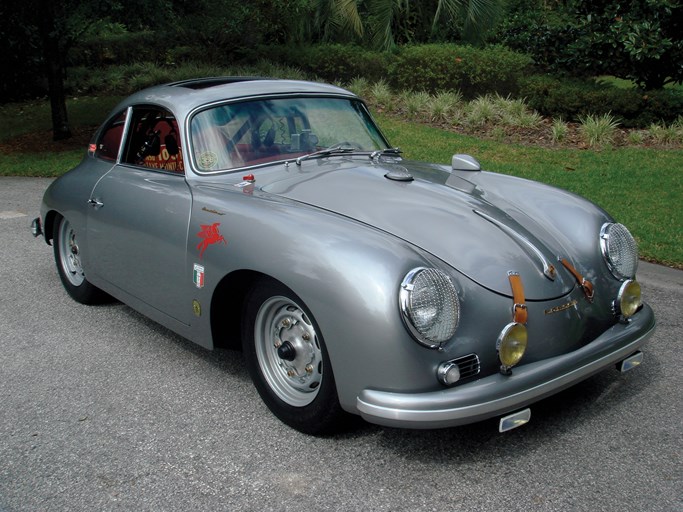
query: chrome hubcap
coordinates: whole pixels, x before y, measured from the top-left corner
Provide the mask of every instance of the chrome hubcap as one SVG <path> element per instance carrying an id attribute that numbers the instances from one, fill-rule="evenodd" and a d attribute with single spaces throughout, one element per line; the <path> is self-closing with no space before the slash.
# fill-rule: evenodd
<path id="1" fill-rule="evenodd" d="M 65 275 L 70 283 L 75 286 L 80 286 L 85 279 L 84 273 L 82 267 L 78 244 L 75 233 L 66 219 L 63 219 L 60 225 L 58 248 L 60 257 L 61 265 Z"/>
<path id="2" fill-rule="evenodd" d="M 310 404 L 316 397 L 322 380 L 323 368 L 322 354 L 317 334 L 310 320 L 300 307 L 286 297 L 279 296 L 268 299 L 260 308 L 255 321 L 255 348 L 260 368 L 270 387 L 281 400 L 290 405 L 300 407 Z"/>

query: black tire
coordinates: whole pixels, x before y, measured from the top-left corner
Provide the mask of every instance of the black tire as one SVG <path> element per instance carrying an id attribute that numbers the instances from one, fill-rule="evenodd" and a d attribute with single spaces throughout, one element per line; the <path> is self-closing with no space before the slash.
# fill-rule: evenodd
<path id="1" fill-rule="evenodd" d="M 55 260 L 59 276 L 66 291 L 73 299 L 80 303 L 89 305 L 110 302 L 113 298 L 90 283 L 86 278 L 81 264 L 80 251 L 75 231 L 68 220 L 56 214 L 53 226 L 53 247 Z"/>
<path id="2" fill-rule="evenodd" d="M 249 373 L 261 397 L 270 410 L 284 423 L 303 433 L 317 435 L 333 433 L 346 427 L 349 416 L 340 406 L 331 365 L 321 332 L 309 310 L 295 294 L 281 283 L 271 280 L 261 280 L 249 292 L 243 312 L 242 338 L 243 350 Z"/>

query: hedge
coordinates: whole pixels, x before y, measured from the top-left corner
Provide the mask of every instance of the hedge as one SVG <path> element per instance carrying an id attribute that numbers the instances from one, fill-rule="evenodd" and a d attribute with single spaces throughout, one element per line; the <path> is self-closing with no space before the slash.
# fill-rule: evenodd
<path id="1" fill-rule="evenodd" d="M 674 89 L 665 89 L 654 91 L 640 91 L 636 89 L 622 89 L 605 84 L 588 81 L 579 81 L 557 77 L 536 75 L 522 81 L 522 90 L 528 105 L 542 114 L 551 117 L 561 117 L 566 120 L 578 120 L 580 116 L 591 114 L 600 115 L 608 113 L 617 118 L 624 127 L 646 127 L 653 123 L 671 123 L 683 114 L 683 94 Z"/>

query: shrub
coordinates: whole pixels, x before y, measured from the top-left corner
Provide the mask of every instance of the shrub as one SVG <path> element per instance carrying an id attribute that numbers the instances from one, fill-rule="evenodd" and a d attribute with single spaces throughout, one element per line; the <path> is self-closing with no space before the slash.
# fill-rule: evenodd
<path id="1" fill-rule="evenodd" d="M 514 99 L 509 96 L 503 97 L 497 93 L 488 98 L 496 112 L 496 117 L 500 120 L 503 125 L 526 128 L 537 128 L 542 122 L 542 118 L 537 112 L 530 110 L 523 99 Z"/>
<path id="2" fill-rule="evenodd" d="M 391 54 L 370 51 L 354 45 L 328 44 L 309 46 L 261 46 L 249 51 L 241 63 L 250 63 L 259 59 L 265 59 L 285 65 L 296 67 L 321 79 L 330 82 L 350 83 L 354 78 L 361 76 L 371 82 L 386 79 L 387 62 L 392 58 Z M 247 56 L 250 62 L 246 62 Z"/>
<path id="3" fill-rule="evenodd" d="M 600 147 L 611 144 L 614 140 L 614 135 L 619 123 L 609 114 L 604 114 L 601 116 L 588 115 L 580 119 L 581 123 L 581 132 L 587 144 L 592 147 Z"/>
<path id="4" fill-rule="evenodd" d="M 639 130 L 633 130 L 628 133 L 627 140 L 629 144 L 634 145 L 642 145 L 645 140 L 645 135 L 643 131 Z"/>
<path id="5" fill-rule="evenodd" d="M 498 45 L 481 49 L 468 46 L 444 45 L 426 45 L 403 47 L 389 66 L 389 81 L 399 89 L 424 90 L 432 93 L 445 90 L 460 90 L 465 98 L 472 98 L 489 93 L 497 92 L 503 95 L 519 93 L 519 84 L 522 77 L 529 72 L 531 60 L 528 56 L 508 50 Z"/>
<path id="6" fill-rule="evenodd" d="M 380 80 L 372 85 L 370 92 L 371 100 L 377 105 L 386 109 L 393 109 L 394 96 L 387 82 L 383 80 Z"/>
<path id="7" fill-rule="evenodd" d="M 568 124 L 561 119 L 554 119 L 551 127 L 552 139 L 553 143 L 559 143 L 566 139 L 568 132 Z"/>
<path id="8" fill-rule="evenodd" d="M 443 91 L 436 94 L 435 96 L 431 97 L 427 103 L 427 109 L 429 113 L 429 120 L 433 122 L 442 122 L 457 119 L 458 108 L 462 100 L 462 95 L 458 92 Z"/>
<path id="9" fill-rule="evenodd" d="M 670 125 L 653 124 L 649 127 L 648 132 L 651 138 L 658 144 L 667 145 L 674 144 L 683 140 L 683 134 L 676 124 L 675 122 Z"/>
<path id="10" fill-rule="evenodd" d="M 622 89 L 603 83 L 577 81 L 544 75 L 534 75 L 523 80 L 523 88 L 526 99 L 530 107 L 549 117 L 561 117 L 568 120 L 577 121 L 580 117 L 591 114 L 602 115 L 610 113 L 619 120 L 624 127 L 645 127 L 654 122 L 673 122 L 677 114 L 683 110 L 683 94 L 674 89 L 645 92 L 634 89 Z"/>
<path id="11" fill-rule="evenodd" d="M 490 122 L 496 119 L 498 115 L 495 100 L 489 95 L 485 96 L 479 97 L 469 103 L 466 111 L 465 122 L 468 126 L 475 127 L 481 127 Z"/>
<path id="12" fill-rule="evenodd" d="M 402 103 L 409 118 L 413 120 L 422 118 L 422 117 L 427 109 L 431 98 L 429 94 L 424 91 L 419 91 L 415 92 L 411 91 L 405 91 L 402 95 Z"/>
<path id="13" fill-rule="evenodd" d="M 142 31 L 102 35 L 81 41 L 69 50 L 67 57 L 67 64 L 71 66 L 78 66 L 99 67 L 126 62 L 128 63 L 148 61 L 160 63 L 168 62 L 169 56 L 169 40 L 152 31 Z"/>
<path id="14" fill-rule="evenodd" d="M 351 80 L 351 82 L 345 87 L 350 91 L 362 98 L 368 97 L 370 92 L 371 88 L 370 82 L 364 77 L 356 77 Z"/>

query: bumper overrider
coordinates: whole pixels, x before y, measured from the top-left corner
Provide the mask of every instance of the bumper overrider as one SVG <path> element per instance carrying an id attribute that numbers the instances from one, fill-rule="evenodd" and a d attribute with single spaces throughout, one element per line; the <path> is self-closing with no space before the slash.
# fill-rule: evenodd
<path id="1" fill-rule="evenodd" d="M 418 393 L 401 393 L 364 389 L 357 398 L 357 408 L 364 420 L 382 425 L 406 428 L 439 428 L 466 424 L 505 414 L 519 409 L 582 381 L 606 368 L 619 363 L 633 354 L 651 337 L 655 328 L 655 319 L 652 309 L 646 305 L 626 323 L 617 323 L 590 343 L 570 353 L 516 367 L 511 375 L 495 374 L 463 385 L 437 391 Z"/>

